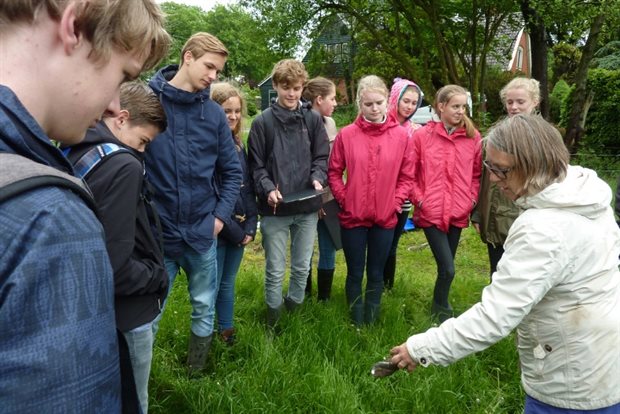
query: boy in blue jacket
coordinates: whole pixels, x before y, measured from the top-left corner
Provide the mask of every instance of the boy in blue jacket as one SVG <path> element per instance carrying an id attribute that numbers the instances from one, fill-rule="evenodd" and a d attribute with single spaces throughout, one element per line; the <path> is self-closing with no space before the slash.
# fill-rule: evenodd
<path id="1" fill-rule="evenodd" d="M 217 236 L 230 217 L 241 186 L 242 174 L 240 165 L 225 115 L 221 107 L 210 99 L 209 87 L 224 67 L 228 54 L 226 47 L 214 36 L 208 33 L 200 32 L 190 37 L 182 49 L 180 65 L 170 65 L 159 70 L 149 84 L 162 102 L 168 121 L 168 128 L 155 140 L 146 153 L 146 168 L 149 179 L 155 188 L 155 199 L 163 228 L 165 263 L 169 278 L 170 290 L 177 274 L 182 267 L 188 279 L 188 288 L 192 305 L 191 328 L 187 365 L 191 374 L 204 368 L 213 335 L 216 297 L 218 293 L 216 253 Z M 219 186 L 215 186 L 216 173 L 219 178 Z"/>
<path id="2" fill-rule="evenodd" d="M 101 225 L 84 200 L 67 188 L 54 185 L 43 185 L 3 201 L 0 206 L 0 405 L 2 413 L 51 412 L 78 413 L 121 413 L 121 400 L 118 349 L 114 318 L 113 277 Z M 71 182 L 73 167 L 49 138 L 69 146 L 81 141 L 88 126 L 95 123 L 105 111 L 115 115 L 118 111 L 118 91 L 121 83 L 154 66 L 167 52 L 170 40 L 163 28 L 163 14 L 152 0 L 122 2 L 66 0 L 12 0 L 0 2 L 0 155 L 1 181 L 14 174 L 30 172 L 34 175 L 55 175 Z M 3 171 L 9 163 L 15 169 Z"/>

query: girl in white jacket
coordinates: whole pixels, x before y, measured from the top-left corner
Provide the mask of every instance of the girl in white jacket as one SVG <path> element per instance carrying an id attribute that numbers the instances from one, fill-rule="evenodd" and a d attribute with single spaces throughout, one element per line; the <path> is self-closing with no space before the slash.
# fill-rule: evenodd
<path id="1" fill-rule="evenodd" d="M 390 362 L 411 372 L 419 365 L 426 366 L 432 364 L 447 365 L 470 354 L 483 350 L 506 336 L 516 327 L 523 385 L 526 394 L 525 413 L 567 412 L 571 410 L 585 410 L 589 413 L 620 413 L 620 273 L 618 267 L 620 248 L 620 231 L 615 223 L 611 203 L 611 188 L 591 170 L 568 165 L 569 155 L 558 131 L 539 116 L 521 114 L 504 120 L 491 129 L 486 139 L 486 166 L 492 181 L 524 210 L 511 227 L 505 245 L 505 252 L 499 263 L 491 284 L 484 289 L 481 301 L 457 318 L 448 320 L 440 326 L 410 337 L 405 343 L 392 349 Z"/>

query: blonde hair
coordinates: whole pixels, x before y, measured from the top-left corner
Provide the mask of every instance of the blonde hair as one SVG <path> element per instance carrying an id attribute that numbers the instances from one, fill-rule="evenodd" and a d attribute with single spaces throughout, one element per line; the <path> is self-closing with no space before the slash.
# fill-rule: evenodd
<path id="1" fill-rule="evenodd" d="M 361 111 L 361 106 L 362 94 L 365 92 L 373 92 L 381 94 L 387 99 L 389 95 L 389 92 L 385 83 L 381 78 L 375 75 L 368 75 L 360 79 L 357 90 L 356 97 L 356 101 L 359 111 Z"/>
<path id="2" fill-rule="evenodd" d="M 451 99 L 455 96 L 460 95 L 467 96 L 467 91 L 460 86 L 451 84 L 452 85 L 446 85 L 441 88 L 437 91 L 434 105 L 435 111 L 439 114 L 438 106 L 440 103 L 444 104 L 448 104 Z M 470 138 L 474 137 L 476 133 L 476 129 L 474 125 L 472 120 L 464 112 L 461 126 L 466 129 L 466 136 Z"/>
<path id="3" fill-rule="evenodd" d="M 75 5 L 75 12 L 76 16 L 75 25 L 79 30 L 92 45 L 92 50 L 90 56 L 94 61 L 105 63 L 109 60 L 113 48 L 128 52 L 133 51 L 140 52 L 140 57 L 145 59 L 142 70 L 149 70 L 156 66 L 159 61 L 167 55 L 172 40 L 164 28 L 164 16 L 158 5 L 152 0 L 76 0 Z M 10 30 L 11 25 L 18 23 L 34 24 L 38 14 L 47 12 L 53 20 L 59 20 L 70 1 L 66 0 L 11 0 L 2 2 L 0 9 L 0 31 Z"/>
<path id="4" fill-rule="evenodd" d="M 167 126 L 167 118 L 164 110 L 157 95 L 142 80 L 123 83 L 120 88 L 120 106 L 121 110 L 127 110 L 129 114 L 129 122 L 133 125 L 140 125 L 138 126 L 151 125 L 157 127 L 161 133 Z"/>
<path id="5" fill-rule="evenodd" d="M 298 82 L 305 83 L 308 77 L 308 74 L 302 62 L 292 59 L 285 59 L 276 63 L 271 74 L 273 85 L 287 86 Z"/>
<path id="6" fill-rule="evenodd" d="M 228 58 L 229 52 L 225 46 L 218 38 L 211 34 L 206 32 L 197 32 L 188 39 L 181 50 L 180 64 L 184 64 L 184 57 L 187 52 L 191 53 L 194 59 L 198 59 L 208 52 L 218 54 Z"/>
<path id="7" fill-rule="evenodd" d="M 531 78 L 517 77 L 508 82 L 501 90 L 500 93 L 500 97 L 504 106 L 506 103 L 506 96 L 508 91 L 514 89 L 522 89 L 526 91 L 532 101 L 537 103 L 537 106 L 540 102 L 540 83 L 536 80 Z"/>
<path id="8" fill-rule="evenodd" d="M 503 119 L 490 129 L 485 139 L 485 146 L 492 146 L 497 150 L 511 155 L 515 161 L 510 174 L 515 174 L 517 181 L 521 183 L 520 193 L 526 196 L 536 194 L 551 184 L 563 180 L 566 176 L 570 156 L 558 130 L 539 115 L 523 114 L 519 114 Z"/>
<path id="9" fill-rule="evenodd" d="M 324 98 L 330 94 L 335 93 L 336 87 L 334 83 L 330 80 L 323 77 L 319 76 L 309 80 L 305 85 L 302 95 L 304 99 L 308 100 L 310 102 L 314 105 L 315 101 L 319 96 Z"/>
<path id="10" fill-rule="evenodd" d="M 212 84 L 210 88 L 210 95 L 212 100 L 220 105 L 221 105 L 230 98 L 235 97 L 239 98 L 240 101 L 242 114 L 246 114 L 246 100 L 242 92 L 238 88 L 227 82 L 218 82 Z M 241 118 L 232 131 L 233 137 L 238 144 L 240 143 L 240 133 L 242 126 Z"/>

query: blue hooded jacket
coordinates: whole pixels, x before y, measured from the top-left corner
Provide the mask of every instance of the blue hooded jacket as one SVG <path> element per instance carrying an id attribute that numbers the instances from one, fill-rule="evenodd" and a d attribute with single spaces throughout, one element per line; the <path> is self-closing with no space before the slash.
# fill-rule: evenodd
<path id="1" fill-rule="evenodd" d="M 240 190 L 242 181 L 242 171 L 223 109 L 209 97 L 209 88 L 194 93 L 178 89 L 169 83 L 178 70 L 178 65 L 171 65 L 159 70 L 148 84 L 159 97 L 167 116 L 168 128 L 153 141 L 145 155 L 148 178 L 156 190 L 155 198 L 162 224 L 165 254 L 170 257 L 182 254 L 186 244 L 199 253 L 205 253 L 213 243 L 214 223 L 215 217 L 228 224 Z M 216 172 L 220 179 L 220 185 L 216 187 L 215 182 Z"/>
<path id="2" fill-rule="evenodd" d="M 101 225 L 95 215 L 77 195 L 67 189 L 49 186 L 26 192 L 4 201 L 0 206 L 0 405 L 2 413 L 47 412 L 83 413 L 87 412 L 118 413 L 121 408 L 121 395 L 119 365 L 114 315 L 113 276 Z M 0 85 L 0 152 L 18 154 L 35 162 L 71 173 L 72 167 L 9 88 Z"/>

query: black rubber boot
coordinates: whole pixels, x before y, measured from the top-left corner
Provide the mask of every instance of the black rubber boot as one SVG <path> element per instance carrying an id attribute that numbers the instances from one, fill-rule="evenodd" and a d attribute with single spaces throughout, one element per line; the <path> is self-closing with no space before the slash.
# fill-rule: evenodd
<path id="1" fill-rule="evenodd" d="M 284 305 L 286 309 L 289 313 L 293 313 L 299 306 L 300 304 L 294 301 L 288 297 L 285 297 L 284 300 Z"/>
<path id="2" fill-rule="evenodd" d="M 392 256 L 388 256 L 386 263 L 385 263 L 383 275 L 384 287 L 387 290 L 391 290 L 394 284 L 395 273 L 396 259 L 396 255 Z"/>
<path id="3" fill-rule="evenodd" d="M 208 352 L 213 338 L 213 334 L 206 337 L 200 337 L 191 332 L 189 342 L 188 357 L 187 361 L 188 369 L 190 374 L 195 374 L 204 369 Z"/>
<path id="4" fill-rule="evenodd" d="M 311 267 L 308 274 L 307 283 L 305 289 L 305 293 L 306 297 L 311 297 L 312 293 L 312 270 Z"/>
<path id="5" fill-rule="evenodd" d="M 318 297 L 318 301 L 326 301 L 330 299 L 334 273 L 335 269 L 318 269 L 317 273 Z"/>
<path id="6" fill-rule="evenodd" d="M 280 307 L 274 308 L 267 306 L 266 321 L 266 325 L 269 330 L 274 330 L 280 319 L 283 305 L 278 306 Z"/>

